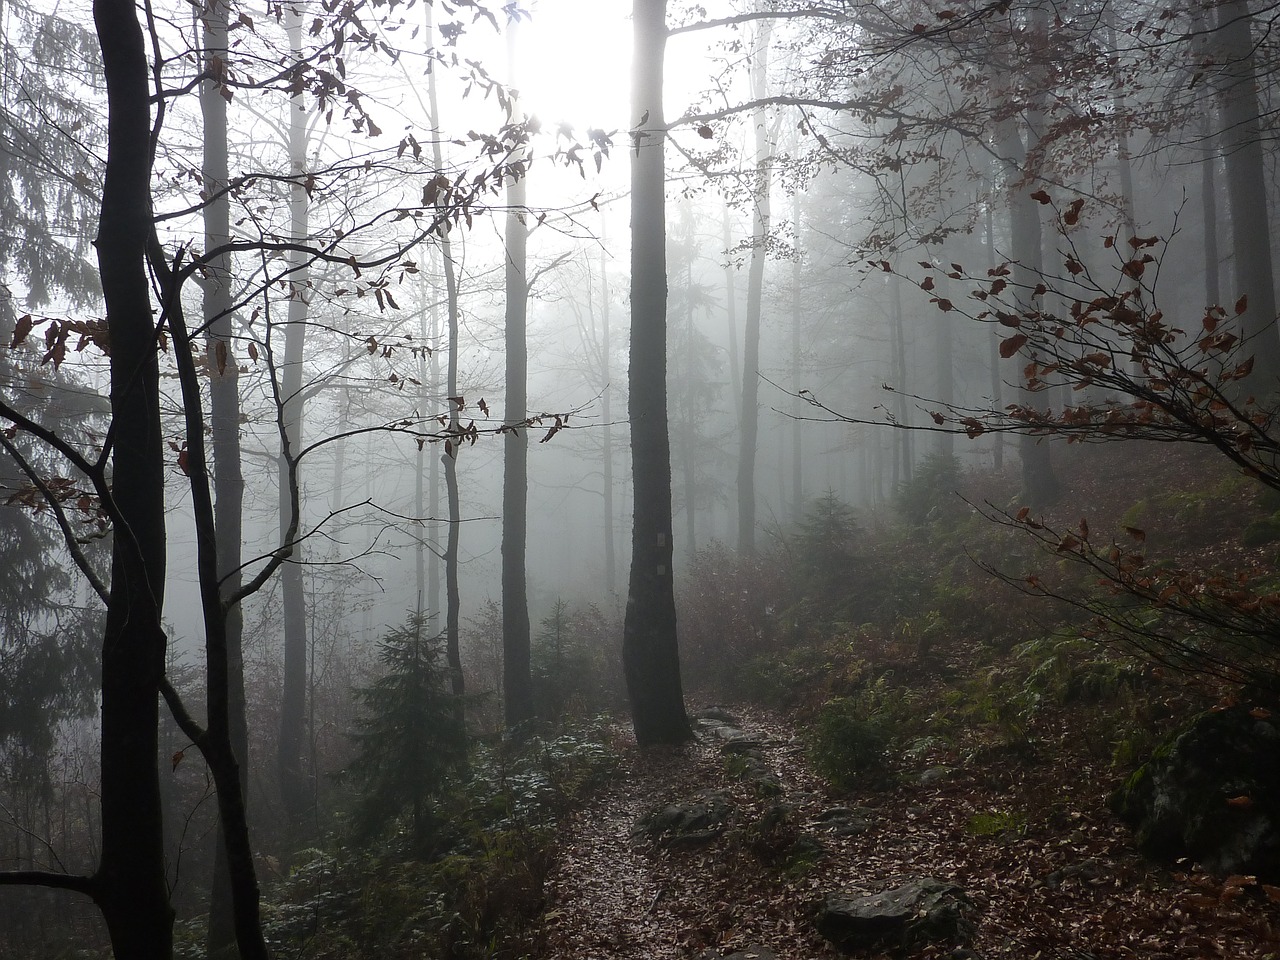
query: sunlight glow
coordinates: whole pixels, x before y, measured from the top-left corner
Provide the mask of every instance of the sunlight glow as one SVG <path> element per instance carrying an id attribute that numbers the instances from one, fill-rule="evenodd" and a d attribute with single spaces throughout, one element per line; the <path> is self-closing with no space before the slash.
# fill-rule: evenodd
<path id="1" fill-rule="evenodd" d="M 521 94 L 523 108 L 543 121 L 544 125 L 568 122 L 581 133 L 589 126 L 612 130 L 625 128 L 628 115 L 631 43 L 628 0 L 538 0 L 530 5 L 532 18 L 520 24 L 516 85 Z"/>

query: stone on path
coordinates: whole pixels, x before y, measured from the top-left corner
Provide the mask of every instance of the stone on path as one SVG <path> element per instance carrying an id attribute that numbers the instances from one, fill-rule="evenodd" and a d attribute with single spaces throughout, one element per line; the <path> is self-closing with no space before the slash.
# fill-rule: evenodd
<path id="1" fill-rule="evenodd" d="M 643 816 L 632 830 L 632 837 L 646 836 L 667 845 L 701 843 L 709 841 L 723 833 L 733 807 L 724 791 L 704 790 L 688 800 L 664 805 Z"/>
<path id="2" fill-rule="evenodd" d="M 962 889 L 954 884 L 927 877 L 910 879 L 899 887 L 875 894 L 849 893 L 843 892 L 828 894 L 819 908 L 817 926 L 823 936 L 842 950 L 849 951 L 887 947 L 910 949 L 926 944 L 944 942 L 962 942 L 972 934 L 974 906 Z"/>

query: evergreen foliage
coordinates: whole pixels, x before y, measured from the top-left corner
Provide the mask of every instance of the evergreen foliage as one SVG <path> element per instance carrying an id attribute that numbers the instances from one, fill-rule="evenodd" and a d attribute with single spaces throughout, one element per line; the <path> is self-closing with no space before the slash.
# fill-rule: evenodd
<path id="1" fill-rule="evenodd" d="M 607 707 L 613 685 L 607 675 L 609 658 L 606 638 L 611 632 L 603 613 L 593 604 L 577 609 L 558 597 L 550 613 L 540 621 L 540 630 L 534 641 L 532 660 L 535 702 L 538 715 L 549 720 L 560 720 L 570 714 L 583 715 L 596 712 Z"/>
<path id="2" fill-rule="evenodd" d="M 466 762 L 466 744 L 461 707 L 449 689 L 441 635 L 429 632 L 429 615 L 410 614 L 403 624 L 389 631 L 380 642 L 379 660 L 384 674 L 356 692 L 364 712 L 357 731 L 352 735 L 359 752 L 344 774 L 359 793 L 351 824 L 359 838 L 371 838 L 402 817 L 407 817 L 411 841 L 416 849 L 430 842 L 434 820 L 431 802 L 441 794 L 448 774 Z"/>
<path id="3" fill-rule="evenodd" d="M 953 518 L 963 504 L 956 495 L 961 469 L 958 458 L 939 454 L 929 454 L 916 465 L 911 479 L 899 486 L 895 503 L 896 508 L 906 522 L 913 527 L 922 527 L 939 520 Z"/>

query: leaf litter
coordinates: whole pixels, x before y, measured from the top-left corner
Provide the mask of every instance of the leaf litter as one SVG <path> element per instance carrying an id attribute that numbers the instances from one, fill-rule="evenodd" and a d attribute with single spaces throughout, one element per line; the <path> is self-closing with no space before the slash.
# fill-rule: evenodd
<path id="1" fill-rule="evenodd" d="M 535 936 L 536 957 L 561 960 L 709 960 L 761 945 L 783 960 L 818 960 L 845 956 L 818 935 L 811 918 L 821 896 L 836 890 L 877 892 L 913 876 L 929 876 L 961 885 L 980 907 L 977 930 L 963 955 L 950 944 L 935 944 L 897 955 L 909 958 L 964 956 L 1085 960 L 1226 957 L 1255 960 L 1280 957 L 1280 892 L 1249 877 L 1213 878 L 1187 862 L 1166 867 L 1144 861 L 1106 803 L 1117 776 L 1107 765 L 1076 749 L 1069 719 L 1049 734 L 1036 758 L 986 755 L 925 784 L 918 774 L 942 757 L 895 759 L 895 776 L 845 792 L 834 791 L 810 769 L 800 733 L 789 719 L 754 706 L 734 709 L 748 733 L 762 741 L 761 757 L 782 787 L 773 797 L 734 777 L 716 738 L 705 732 L 685 747 L 640 750 L 622 729 L 617 736 L 624 759 L 616 779 L 562 825 L 556 865 L 546 885 L 546 909 Z M 724 791 L 735 804 L 728 830 L 703 845 L 668 845 L 632 836 L 637 820 L 659 806 L 683 800 L 709 788 Z M 844 835 L 823 829 L 822 816 L 834 807 L 856 807 L 868 816 L 869 828 Z M 784 854 L 801 835 L 812 835 L 809 857 L 795 862 Z M 766 813 L 785 809 L 781 822 Z"/>

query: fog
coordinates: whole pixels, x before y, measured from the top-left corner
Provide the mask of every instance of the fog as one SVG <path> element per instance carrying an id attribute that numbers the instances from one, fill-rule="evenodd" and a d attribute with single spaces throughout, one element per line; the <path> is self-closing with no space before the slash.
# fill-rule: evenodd
<path id="1" fill-rule="evenodd" d="M 1275 335 L 1274 14 L 1244 4 L 1019 6 L 744 2 L 632 4 L 617 0 L 229 4 L 8 1 L 0 4 L 0 503 L 8 592 L 0 591 L 0 680 L 33 699 L 10 709 L 40 735 L 0 726 L 0 758 L 90 756 L 96 710 L 110 723 L 112 671 L 144 677 L 139 703 L 165 702 L 157 755 L 200 746 L 210 771 L 205 785 L 156 780 L 148 798 L 197 805 L 218 790 L 223 819 L 241 799 L 236 757 L 248 772 L 250 816 L 288 854 L 348 816 L 353 730 L 397 636 L 439 633 L 451 696 L 480 695 L 470 733 L 496 741 L 534 720 L 529 662 L 569 612 L 591 623 L 597 709 L 631 710 L 640 745 L 688 738 L 678 659 L 692 582 L 723 564 L 776 582 L 794 573 L 798 534 L 837 515 L 863 534 L 920 529 L 948 508 L 1013 527 L 1065 503 L 1060 475 L 1086 441 L 1146 439 L 1207 445 L 1269 486 L 1280 341 Z M 747 634 L 762 643 L 773 602 L 735 585 L 713 622 L 761 607 Z M 98 846 L 96 813 L 65 829 L 85 864 Z M 15 861 L 40 861 L 12 815 Z M 671 725 L 644 726 L 652 693 Z M 918 498 L 921 476 L 957 487 Z M 32 787 L 24 801 L 32 813 L 51 795 Z M 127 671 L 112 659 L 122 648 L 141 658 Z"/>

